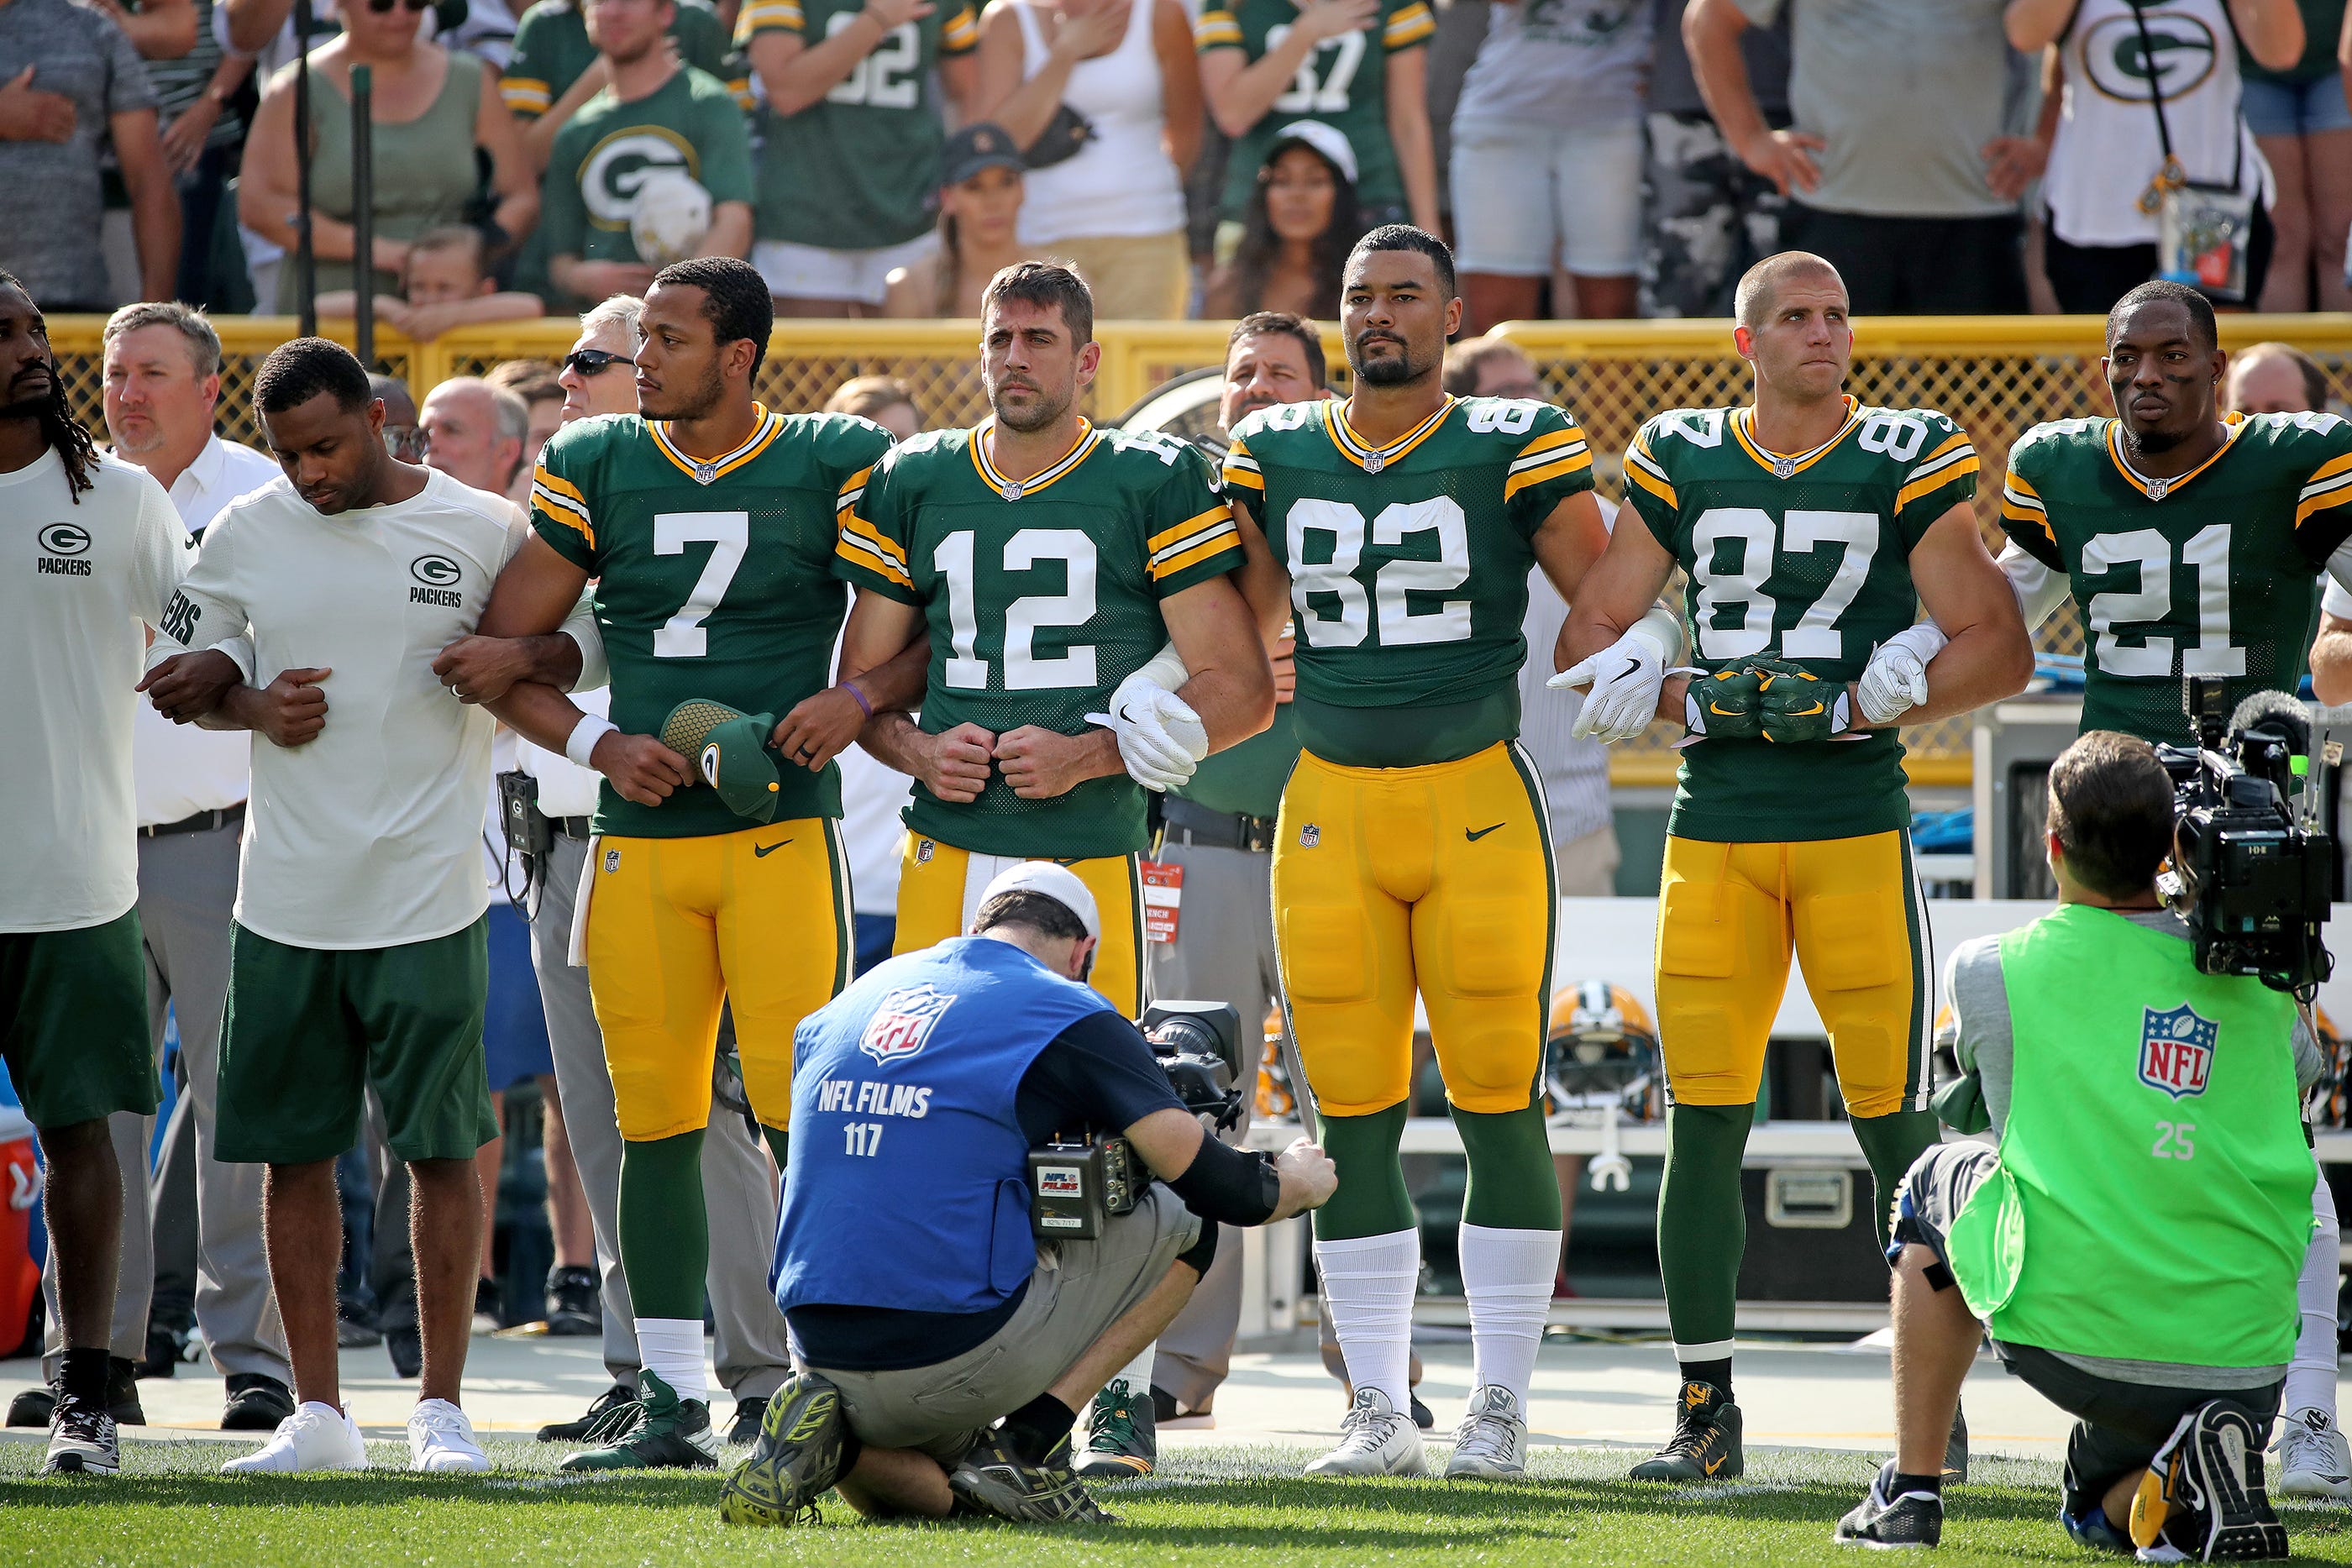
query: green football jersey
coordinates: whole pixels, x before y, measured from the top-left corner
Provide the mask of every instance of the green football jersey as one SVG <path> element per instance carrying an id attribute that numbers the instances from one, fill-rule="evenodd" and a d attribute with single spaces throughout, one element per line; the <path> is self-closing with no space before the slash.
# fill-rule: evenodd
<path id="1" fill-rule="evenodd" d="M 546 113 L 594 62 L 599 53 L 588 37 L 580 0 L 537 0 L 520 19 L 508 64 L 500 77 L 500 94 L 509 112 L 523 120 L 534 120 Z M 740 105 L 748 108 L 748 92 L 740 62 L 730 60 L 726 25 L 708 0 L 676 0 L 675 16 L 668 31 L 682 61 L 725 82 Z"/>
<path id="2" fill-rule="evenodd" d="M 623 104 L 607 90 L 592 97 L 557 134 L 543 183 L 544 204 L 541 224 L 549 256 L 570 256 L 585 260 L 641 261 L 630 226 L 638 190 L 650 171 L 680 169 L 707 188 L 714 204 L 753 200 L 749 133 L 742 115 L 723 83 L 693 67 L 682 67 L 659 89 L 644 98 Z"/>
<path id="3" fill-rule="evenodd" d="M 1358 162 L 1357 192 L 1366 210 L 1404 206 L 1406 196 L 1387 120 L 1386 66 L 1389 55 L 1424 45 L 1435 32 L 1435 19 L 1426 0 L 1382 0 L 1375 21 L 1360 30 L 1326 40 L 1301 64 L 1292 83 L 1252 128 L 1234 141 L 1229 155 L 1221 216 L 1235 223 L 1244 218 L 1266 154 L 1281 128 L 1304 119 L 1322 122 L 1345 134 Z M 1300 9 L 1294 0 L 1229 0 L 1204 7 L 1195 26 L 1196 48 L 1202 53 L 1220 47 L 1240 48 L 1249 62 L 1259 60 L 1286 37 Z"/>
<path id="4" fill-rule="evenodd" d="M 1338 400 L 1270 406 L 1247 416 L 1235 430 L 1223 474 L 1227 491 L 1250 508 L 1292 584 L 1297 685 L 1293 708 L 1304 747 L 1341 766 L 1406 767 L 1453 760 L 1516 737 L 1532 537 L 1563 499 L 1592 487 L 1591 461 L 1582 432 L 1560 408 L 1537 401 L 1451 397 L 1426 422 L 1393 444 L 1377 449 L 1355 434 Z"/>
<path id="5" fill-rule="evenodd" d="M 835 571 L 850 582 L 924 610 L 933 653 L 919 721 L 933 735 L 969 721 L 995 735 L 1030 725 L 1071 736 L 1085 735 L 1118 685 L 1168 643 L 1160 601 L 1242 565 L 1238 532 L 1199 451 L 1166 436 L 1096 429 L 1083 422 L 1076 444 L 1055 465 L 1017 485 L 996 473 L 986 454 L 987 426 L 922 434 L 893 449 L 856 494 L 845 493 Z M 1142 788 L 1122 773 L 1088 780 L 1051 800 L 1023 800 L 995 773 L 974 802 L 942 802 L 918 782 L 905 821 L 915 832 L 971 852 L 1076 860 L 1129 854 L 1147 841 Z"/>
<path id="6" fill-rule="evenodd" d="M 941 58 L 969 54 L 978 47 L 977 12 L 968 0 L 946 0 L 924 17 L 895 26 L 825 97 L 795 114 L 782 117 L 763 106 L 759 113 L 757 237 L 830 249 L 864 250 L 902 244 L 926 233 L 932 224 L 945 132 L 936 76 Z M 814 45 L 851 26 L 862 13 L 863 0 L 744 0 L 735 36 L 744 49 L 761 34 L 782 31 Z"/>
<path id="7" fill-rule="evenodd" d="M 2042 565 L 2067 575 L 2085 627 L 2084 727 L 2120 730 L 2152 741 L 2188 745 L 2194 736 L 2182 705 L 2184 675 L 2222 676 L 2230 707 L 2253 690 L 2297 691 L 2312 640 L 2322 568 L 2352 529 L 2352 424 L 2328 413 L 2231 415 L 2223 448 L 2190 475 L 2167 480 L 2147 480 L 2128 467 L 2116 419 L 2084 418 L 2037 425 L 2011 448 L 2001 519 L 2011 540 Z"/>
<path id="8" fill-rule="evenodd" d="M 1859 677 L 1877 645 L 1917 621 L 1917 600 L 1907 556 L 1937 518 L 1975 496 L 1979 458 L 1964 432 L 1940 413 L 1866 408 L 1849 396 L 1845 423 L 1828 443 L 1794 457 L 1767 452 L 1751 438 L 1748 408 L 1671 411 L 1646 421 L 1626 455 L 1627 502 L 1689 575 L 1685 601 L 1696 664 L 1712 668 L 1759 654 L 1795 662 L 1823 680 L 1843 684 Z M 1699 739 L 1684 749 L 1668 831 L 1678 837 L 1729 842 L 1828 840 L 1904 829 L 1910 820 L 1902 746 L 1894 729 L 1874 729 L 1814 746 L 1778 747 L 1759 739 Z"/>
<path id="9" fill-rule="evenodd" d="M 831 651 L 844 619 L 847 596 L 832 573 L 837 497 L 890 448 L 890 433 L 861 418 L 832 414 L 782 416 L 763 410 L 755 433 L 732 453 L 704 463 L 673 446 L 662 423 L 633 415 L 593 416 L 562 427 L 545 444 L 533 477 L 531 522 L 541 539 L 596 579 L 595 611 L 611 669 L 611 719 L 624 733 L 656 735 L 673 707 L 692 697 L 781 717 L 801 700 L 831 684 Z M 596 831 L 628 837 L 695 837 L 739 831 L 751 824 L 698 783 L 650 808 L 623 800 L 607 781 L 601 786 Z M 820 775 L 783 763 L 777 820 L 840 815 L 839 775 L 830 764 Z"/>

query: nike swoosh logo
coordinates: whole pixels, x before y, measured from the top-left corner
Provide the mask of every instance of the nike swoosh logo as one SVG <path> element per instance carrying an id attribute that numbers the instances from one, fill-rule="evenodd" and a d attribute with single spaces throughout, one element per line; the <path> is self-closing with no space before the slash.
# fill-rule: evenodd
<path id="1" fill-rule="evenodd" d="M 1473 831 L 1465 829 L 1465 840 L 1474 842 L 1502 828 L 1506 823 L 1496 823 L 1486 828 Z"/>
<path id="2" fill-rule="evenodd" d="M 1704 1473 L 1711 1477 L 1721 1468 L 1725 1461 L 1725 1456 L 1718 1456 L 1704 1464 Z"/>
<path id="3" fill-rule="evenodd" d="M 1817 701 L 1812 706 L 1801 710 L 1792 710 L 1790 716 L 1811 716 L 1826 713 L 1826 706 Z"/>
<path id="4" fill-rule="evenodd" d="M 1714 714 L 1731 716 L 1742 716 L 1740 710 L 1726 709 L 1711 699 L 1708 706 L 1708 711 Z"/>
<path id="5" fill-rule="evenodd" d="M 1627 667 L 1618 678 L 1622 680 L 1633 676 L 1639 674 L 1642 668 L 1641 662 L 1637 659 L 1629 658 Z"/>
<path id="6" fill-rule="evenodd" d="M 764 858 L 769 854 L 793 841 L 791 838 L 765 846 L 753 846 L 754 858 Z"/>

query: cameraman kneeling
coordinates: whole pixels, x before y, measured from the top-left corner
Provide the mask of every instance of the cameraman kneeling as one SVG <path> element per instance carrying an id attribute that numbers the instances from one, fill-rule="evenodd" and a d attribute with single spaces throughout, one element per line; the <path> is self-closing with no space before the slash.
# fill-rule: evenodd
<path id="1" fill-rule="evenodd" d="M 1096 902 L 1073 873 L 1034 861 L 1005 871 L 985 889 L 971 935 L 882 964 L 799 1027 L 789 1167 L 777 1242 L 776 1295 L 792 1330 L 800 1370 L 772 1397 L 755 1453 L 728 1478 L 720 1513 L 733 1522 L 783 1523 L 835 1484 L 861 1513 L 945 1517 L 956 1505 L 1022 1521 L 1106 1521 L 1070 1469 L 1069 1435 L 1077 1411 L 1178 1312 L 1211 1262 L 1219 1222 L 1256 1226 L 1318 1206 L 1336 1185 L 1332 1162 L 1305 1139 L 1274 1160 L 1218 1144 L 1181 1105 L 1143 1038 L 1084 981 L 1100 933 Z M 1083 1125 L 1120 1130 L 1157 1177 L 1130 1212 L 1107 1218 L 1098 1239 L 1037 1244 L 1032 1232 L 1027 1154 L 1054 1132 Z"/>
<path id="2" fill-rule="evenodd" d="M 2154 880 L 2174 841 L 2173 784 L 2147 742 L 2108 731 L 2084 734 L 2052 766 L 2046 846 L 2062 907 L 2018 931 L 1961 946 L 1946 976 L 1962 1068 L 1976 1072 L 2000 1145 L 1948 1144 L 1924 1153 L 1899 1186 L 1892 1255 L 1897 1453 L 1837 1531 L 1839 1541 L 1883 1546 L 1933 1545 L 1940 1539 L 1944 1446 L 1982 1327 L 2011 1373 L 2079 1418 L 2068 1443 L 2062 1523 L 2079 1543 L 2163 1560 L 2283 1557 L 2286 1540 L 2263 1492 L 2261 1458 L 2296 1331 L 2293 1288 L 2312 1228 L 2310 1162 L 2297 1103 L 2291 999 L 2253 978 L 2200 974 L 2185 923 L 2160 907 Z"/>

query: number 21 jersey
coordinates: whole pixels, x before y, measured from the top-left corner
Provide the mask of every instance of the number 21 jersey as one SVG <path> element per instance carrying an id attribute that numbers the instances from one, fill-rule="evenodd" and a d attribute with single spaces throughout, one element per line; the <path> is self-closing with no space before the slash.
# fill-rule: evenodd
<path id="1" fill-rule="evenodd" d="M 1803 455 L 1770 454 L 1752 438 L 1749 409 L 1679 410 L 1645 422 L 1626 455 L 1627 501 L 1689 576 L 1685 601 L 1696 664 L 1712 669 L 1758 655 L 1794 662 L 1822 680 L 1843 684 L 1858 678 L 1877 645 L 1916 622 L 1918 602 L 1907 557 L 1937 518 L 1975 495 L 1979 459 L 1965 433 L 1940 413 L 1868 408 L 1848 396 L 1846 420 L 1832 439 Z M 1902 830 L 1910 820 L 1901 744 L 1893 729 L 1817 744 L 1781 747 L 1759 739 L 1701 739 L 1684 749 L 1668 832 L 1680 838 L 1734 842 L 1818 841 Z"/>

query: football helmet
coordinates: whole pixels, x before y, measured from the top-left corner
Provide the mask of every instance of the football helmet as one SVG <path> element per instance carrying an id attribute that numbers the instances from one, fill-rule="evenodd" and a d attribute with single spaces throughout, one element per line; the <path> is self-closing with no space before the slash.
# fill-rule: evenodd
<path id="1" fill-rule="evenodd" d="M 1555 994 L 1544 1056 L 1544 1083 L 1549 1113 L 1612 1108 L 1642 1122 L 1662 1114 L 1659 1041 L 1645 1006 L 1628 989 L 1603 980 L 1587 979 Z"/>

